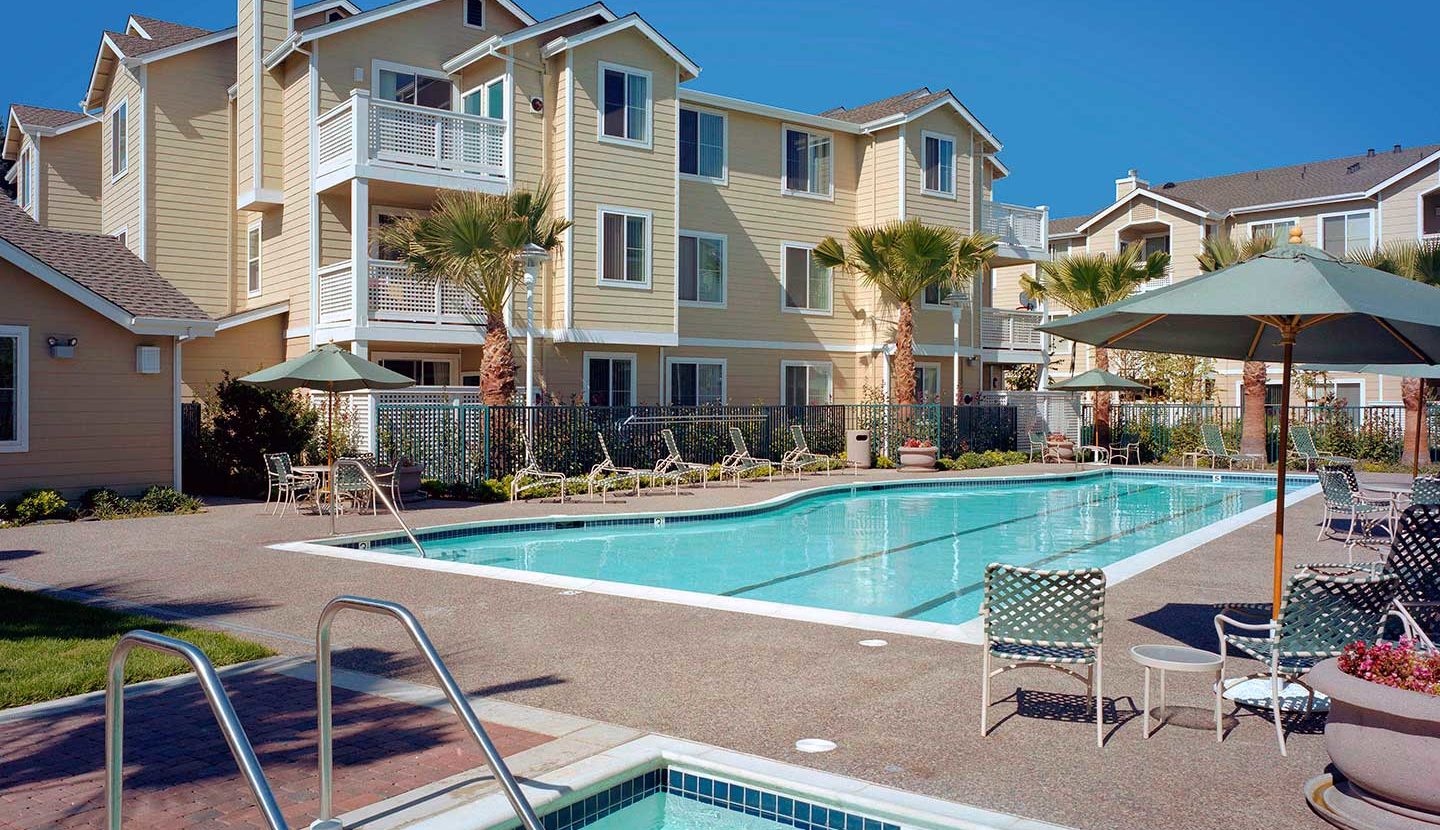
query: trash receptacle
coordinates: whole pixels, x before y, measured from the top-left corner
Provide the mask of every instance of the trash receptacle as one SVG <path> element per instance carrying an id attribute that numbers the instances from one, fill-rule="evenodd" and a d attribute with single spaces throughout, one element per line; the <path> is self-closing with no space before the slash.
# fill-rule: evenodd
<path id="1" fill-rule="evenodd" d="M 872 467 L 872 457 L 870 439 L 870 433 L 866 430 L 847 430 L 846 455 L 847 461 L 858 468 L 867 469 Z"/>

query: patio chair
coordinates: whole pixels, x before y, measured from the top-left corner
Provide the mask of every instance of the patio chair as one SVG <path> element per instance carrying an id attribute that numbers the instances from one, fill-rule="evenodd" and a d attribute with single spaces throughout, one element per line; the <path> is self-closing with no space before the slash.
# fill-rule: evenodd
<path id="1" fill-rule="evenodd" d="M 1440 476 L 1418 476 L 1413 480 L 1410 500 L 1412 505 L 1440 505 Z"/>
<path id="2" fill-rule="evenodd" d="M 1219 425 L 1211 423 L 1201 424 L 1201 429 L 1204 446 L 1202 452 L 1211 459 L 1212 468 L 1217 466 L 1219 460 L 1226 460 L 1228 468 L 1233 468 L 1237 463 L 1253 467 L 1258 466 L 1261 459 L 1259 455 L 1251 453 L 1231 452 L 1225 447 L 1223 437 Z"/>
<path id="3" fill-rule="evenodd" d="M 789 429 L 794 447 L 785 453 L 781 460 L 782 472 L 787 469 L 794 469 L 798 478 L 801 473 L 808 467 L 816 465 L 822 465 L 827 478 L 839 460 L 833 456 L 816 453 L 810 449 L 802 426 L 798 424 L 792 424 Z"/>
<path id="4" fill-rule="evenodd" d="M 1305 425 L 1290 425 L 1290 437 L 1292 446 L 1289 452 L 1290 458 L 1304 465 L 1307 471 L 1320 464 L 1355 464 L 1354 459 L 1341 456 L 1320 453 L 1316 446 L 1311 428 Z"/>
<path id="5" fill-rule="evenodd" d="M 337 460 L 328 479 L 317 487 L 316 494 L 318 500 L 328 501 L 333 487 L 335 511 L 344 513 L 347 503 L 358 512 L 369 506 L 374 513 L 375 498 L 372 487 L 361 468 L 362 463 L 359 459 L 351 457 L 343 457 Z"/>
<path id="6" fill-rule="evenodd" d="M 983 601 L 980 611 L 983 629 L 981 737 L 988 735 L 988 711 L 991 705 L 991 679 L 1012 669 L 1035 667 L 1051 669 L 1076 678 L 1085 684 L 1088 706 L 1094 708 L 1097 746 L 1103 746 L 1103 697 L 1101 660 L 1106 580 L 1103 569 L 1039 570 L 994 562 L 986 568 Z M 991 670 L 994 659 L 1005 663 L 1000 668 Z"/>
<path id="7" fill-rule="evenodd" d="M 1058 448 L 1049 444 L 1048 437 L 1044 431 L 1030 431 L 1029 435 L 1029 456 L 1028 461 L 1033 462 L 1038 452 L 1040 459 L 1040 463 L 1063 463 L 1064 459 L 1061 455 Z"/>
<path id="8" fill-rule="evenodd" d="M 720 461 L 720 473 L 722 477 L 727 474 L 733 475 L 738 489 L 742 474 L 763 469 L 767 472 L 767 480 L 773 481 L 773 471 L 778 464 L 774 461 L 753 456 L 749 451 L 742 432 L 738 427 L 730 427 L 728 431 L 732 444 L 733 451 Z"/>
<path id="9" fill-rule="evenodd" d="M 374 454 L 368 453 L 361 453 L 353 457 L 366 471 L 391 502 L 397 510 L 404 510 L 404 505 L 394 467 L 383 468 L 376 462 Z M 371 499 L 372 514 L 378 513 L 378 499 Z"/>
<path id="10" fill-rule="evenodd" d="M 1337 537 L 1339 532 L 1334 528 L 1335 519 L 1348 518 L 1347 530 L 1343 540 L 1348 546 L 1355 537 L 1355 531 L 1358 525 L 1362 539 L 1368 538 L 1376 527 L 1383 526 L 1393 534 L 1394 500 L 1387 497 L 1380 498 L 1363 494 L 1353 479 L 1353 467 L 1324 465 L 1317 472 L 1322 489 L 1323 507 L 1320 529 L 1316 541 L 1322 540 L 1328 532 Z"/>
<path id="11" fill-rule="evenodd" d="M 1141 463 L 1140 455 L 1141 445 L 1139 441 L 1131 441 L 1122 443 L 1112 443 L 1107 447 L 1110 464 L 1123 463 L 1128 466 L 1132 463 L 1131 458 L 1136 465 Z"/>
<path id="12" fill-rule="evenodd" d="M 535 460 L 529 435 L 522 432 L 522 439 L 525 455 L 525 465 L 515 472 L 512 477 L 510 491 L 510 500 L 515 502 L 521 494 L 535 489 L 558 485 L 560 502 L 564 503 L 569 476 L 563 473 L 543 470 Z"/>
<path id="13" fill-rule="evenodd" d="M 656 463 L 653 474 L 659 476 L 676 476 L 677 482 L 693 473 L 699 473 L 702 488 L 708 488 L 708 477 L 712 467 L 708 464 L 686 461 L 680 451 L 672 430 L 667 428 L 660 431 L 668 454 Z M 678 494 L 678 482 L 676 486 Z"/>
<path id="14" fill-rule="evenodd" d="M 587 493 L 593 496 L 598 488 L 602 499 L 602 503 L 606 501 L 609 490 L 628 481 L 633 485 L 633 495 L 639 496 L 641 470 L 633 468 L 615 465 L 602 432 L 596 432 L 602 456 L 602 460 L 592 467 L 586 477 Z"/>
<path id="15" fill-rule="evenodd" d="M 266 507 L 270 506 L 272 498 L 275 504 L 271 511 L 271 516 L 283 513 L 287 506 L 294 507 L 298 514 L 299 509 L 298 504 L 302 496 L 309 496 L 319 481 L 315 476 L 295 474 L 289 453 L 268 453 L 263 456 L 267 474 L 267 490 Z"/>
<path id="16" fill-rule="evenodd" d="M 1393 574 L 1363 574 L 1340 576 L 1303 571 L 1292 575 L 1277 618 L 1260 623 L 1243 622 L 1223 613 L 1214 617 L 1221 659 L 1220 678 L 1216 685 L 1217 709 L 1229 687 L 1253 678 L 1268 678 L 1270 685 L 1270 702 L 1277 740 L 1282 756 L 1286 754 L 1280 699 L 1281 681 L 1296 683 L 1307 690 L 1305 714 L 1313 709 L 1314 690 L 1302 681 L 1305 674 L 1317 663 L 1340 654 L 1353 641 L 1377 638 L 1401 584 Z M 1224 667 L 1231 649 L 1267 665 L 1263 671 L 1237 678 L 1227 686 Z"/>

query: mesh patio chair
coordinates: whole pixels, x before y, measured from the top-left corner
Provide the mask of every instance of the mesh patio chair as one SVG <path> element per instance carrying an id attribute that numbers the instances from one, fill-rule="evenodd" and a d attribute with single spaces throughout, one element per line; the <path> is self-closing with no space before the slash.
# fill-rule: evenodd
<path id="1" fill-rule="evenodd" d="M 1348 643 L 1377 638 L 1401 586 L 1394 574 L 1362 574 L 1343 576 L 1302 571 L 1292 575 L 1277 618 L 1263 623 L 1245 623 L 1223 613 L 1214 617 L 1221 658 L 1220 680 L 1216 685 L 1217 708 L 1229 687 L 1253 678 L 1267 678 L 1270 682 L 1270 702 L 1280 754 L 1286 755 L 1280 696 L 1282 680 L 1300 685 L 1308 691 L 1304 713 L 1313 709 L 1314 691 L 1301 679 L 1312 667 L 1323 660 L 1339 655 Z M 1231 649 L 1266 664 L 1266 670 L 1235 679 L 1227 685 L 1223 671 Z"/>
<path id="2" fill-rule="evenodd" d="M 1028 433 L 1029 439 L 1029 461 L 1034 462 L 1038 453 L 1040 457 L 1040 463 L 1063 463 L 1064 459 L 1061 455 L 1058 448 L 1049 444 L 1048 437 L 1044 431 L 1032 431 Z"/>
<path id="3" fill-rule="evenodd" d="M 404 510 L 403 500 L 393 466 L 387 469 L 382 467 L 376 462 L 374 454 L 368 453 L 362 453 L 352 457 L 365 468 L 365 470 L 398 510 Z M 372 513 L 378 513 L 378 499 L 371 499 Z"/>
<path id="4" fill-rule="evenodd" d="M 364 465 L 359 459 L 351 457 L 343 457 L 333 466 L 329 479 L 317 488 L 317 499 L 329 500 L 330 492 L 333 487 L 335 510 L 341 514 L 345 511 L 347 503 L 358 512 L 369 506 L 374 512 L 375 498 L 372 486 L 359 465 Z"/>
<path id="5" fill-rule="evenodd" d="M 661 435 L 668 454 L 655 464 L 654 474 L 664 476 L 675 475 L 677 482 L 692 474 L 699 474 L 702 488 L 708 488 L 708 478 L 712 465 L 688 461 L 683 458 L 672 430 L 667 428 L 661 430 Z"/>
<path id="6" fill-rule="evenodd" d="M 1418 476 L 1413 481 L 1410 500 L 1412 505 L 1440 505 L 1440 476 Z"/>
<path id="7" fill-rule="evenodd" d="M 277 515 L 284 512 L 287 507 L 294 507 L 298 514 L 300 498 L 311 494 L 319 481 L 315 476 L 295 474 L 289 453 L 268 453 L 263 456 L 267 473 L 267 492 L 266 507 L 275 501 L 270 515 Z"/>
<path id="8" fill-rule="evenodd" d="M 529 434 L 521 433 L 525 456 L 525 465 L 513 474 L 510 489 L 510 501 L 516 501 L 521 494 L 535 489 L 558 485 L 560 502 L 564 504 L 569 476 L 563 473 L 543 470 L 535 459 Z"/>
<path id="9" fill-rule="evenodd" d="M 1311 428 L 1305 425 L 1291 425 L 1290 430 L 1291 447 L 1289 454 L 1292 459 L 1305 465 L 1307 471 L 1320 464 L 1355 464 L 1354 459 L 1341 456 L 1325 454 L 1318 451 Z"/>
<path id="10" fill-rule="evenodd" d="M 813 452 L 809 446 L 802 425 L 792 424 L 789 429 L 794 447 L 785 453 L 780 462 L 782 470 L 793 469 L 797 477 L 809 467 L 819 465 L 828 477 L 839 460 L 833 456 Z"/>
<path id="11" fill-rule="evenodd" d="M 1328 531 L 1332 536 L 1339 536 L 1334 527 L 1335 520 L 1342 518 L 1348 519 L 1346 533 L 1343 540 L 1348 546 L 1355 537 L 1355 532 L 1358 526 L 1362 540 L 1369 539 L 1374 529 L 1382 526 L 1393 534 L 1394 501 L 1387 497 L 1381 498 L 1364 495 L 1353 481 L 1353 467 L 1322 465 L 1317 472 L 1321 484 L 1323 499 L 1323 509 L 1320 530 L 1316 541 L 1322 540 Z"/>
<path id="12" fill-rule="evenodd" d="M 588 494 L 593 496 L 598 488 L 603 504 L 606 500 L 608 492 L 616 486 L 630 482 L 633 486 L 633 495 L 639 496 L 641 470 L 615 465 L 602 432 L 596 432 L 602 460 L 592 467 L 585 479 Z"/>
<path id="13" fill-rule="evenodd" d="M 778 464 L 774 461 L 753 456 L 749 450 L 742 432 L 738 427 L 730 427 L 728 431 L 734 450 L 720 461 L 720 473 L 722 477 L 727 474 L 733 475 L 737 488 L 743 474 L 753 471 L 765 470 L 769 481 L 773 481 L 773 471 Z"/>
<path id="14" fill-rule="evenodd" d="M 1226 460 L 1228 468 L 1233 468 L 1237 464 L 1253 467 L 1258 466 L 1261 459 L 1259 455 L 1250 453 L 1232 452 L 1225 447 L 1223 437 L 1219 425 L 1211 423 L 1201 424 L 1201 429 L 1204 446 L 1203 450 L 1204 454 L 1210 457 L 1212 468 L 1218 465 L 1219 460 Z"/>
<path id="15" fill-rule="evenodd" d="M 981 737 L 988 735 L 988 711 L 991 705 L 991 682 L 994 677 L 1014 669 L 1032 667 L 1052 669 L 1085 683 L 1088 706 L 1094 708 L 1097 746 L 1103 746 L 1102 642 L 1106 581 L 1103 569 L 1039 570 L 993 562 L 986 569 L 981 614 L 985 639 L 982 660 L 982 692 Z M 1005 664 L 992 670 L 995 659 Z"/>

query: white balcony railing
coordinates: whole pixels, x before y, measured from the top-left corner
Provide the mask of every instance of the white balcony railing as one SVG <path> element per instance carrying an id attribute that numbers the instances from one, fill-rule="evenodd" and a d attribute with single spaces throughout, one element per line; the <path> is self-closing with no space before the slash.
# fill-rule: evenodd
<path id="1" fill-rule="evenodd" d="M 504 120 L 447 111 L 377 99 L 364 90 L 354 90 L 348 100 L 317 119 L 317 176 L 322 177 L 359 164 L 373 163 L 497 179 L 506 178 L 508 127 Z"/>
<path id="2" fill-rule="evenodd" d="M 1042 312 L 983 308 L 981 316 L 981 339 L 983 348 L 1006 350 L 1040 350 L 1042 346 L 1042 334 L 1035 328 L 1042 323 Z"/>
<path id="3" fill-rule="evenodd" d="M 320 324 L 349 322 L 353 318 L 354 280 L 350 261 L 345 261 L 328 266 L 318 271 L 318 307 Z"/>
<path id="4" fill-rule="evenodd" d="M 447 282 L 417 276 L 409 273 L 404 265 L 396 262 L 371 259 L 368 265 L 368 305 L 370 317 L 378 321 L 389 321 L 478 325 L 484 323 L 485 315 L 476 302 L 464 289 Z"/>
<path id="5" fill-rule="evenodd" d="M 1002 245 L 1043 252 L 1047 243 L 1047 211 L 1040 209 L 984 200 L 982 204 L 981 227 L 984 232 L 997 236 Z"/>

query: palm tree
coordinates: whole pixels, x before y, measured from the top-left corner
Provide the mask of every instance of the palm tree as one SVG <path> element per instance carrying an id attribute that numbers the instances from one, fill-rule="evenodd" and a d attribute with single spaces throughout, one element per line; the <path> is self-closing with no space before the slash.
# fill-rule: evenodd
<path id="1" fill-rule="evenodd" d="M 898 307 L 895 341 L 893 388 L 895 402 L 904 405 L 917 403 L 914 372 L 914 303 L 928 288 L 939 286 L 943 289 L 957 286 L 974 275 L 993 254 L 995 237 L 981 233 L 964 235 L 951 228 L 926 225 L 917 218 L 872 227 L 852 227 L 848 232 L 848 246 L 832 238 L 825 238 L 812 253 L 824 267 L 847 269 L 875 288 Z"/>
<path id="2" fill-rule="evenodd" d="M 1266 452 L 1266 387 L 1268 379 L 1267 365 L 1262 361 L 1244 361 L 1242 373 L 1242 430 L 1240 451 L 1259 455 Z M 1214 235 L 1203 238 L 1201 252 L 1196 257 L 1202 272 L 1212 272 L 1244 262 L 1273 248 L 1275 240 L 1271 234 L 1261 233 L 1248 238 Z"/>
<path id="3" fill-rule="evenodd" d="M 381 244 L 398 251 L 409 272 L 419 277 L 443 280 L 466 290 L 485 314 L 485 333 L 481 364 L 481 393 L 484 404 L 507 405 L 514 401 L 516 368 L 505 313 L 506 302 L 522 279 L 522 250 L 532 243 L 550 252 L 559 248 L 561 236 L 571 223 L 552 216 L 553 188 L 544 183 L 534 191 L 517 191 L 507 195 L 454 191 L 441 192 L 429 214 L 403 219 L 376 232 Z"/>
<path id="4" fill-rule="evenodd" d="M 1080 253 L 1041 263 L 1039 273 L 1034 277 L 1027 275 L 1021 278 L 1021 288 L 1036 298 L 1056 301 L 1076 312 L 1084 312 L 1122 300 L 1131 295 L 1139 285 L 1164 276 L 1170 264 L 1170 254 L 1157 252 L 1143 259 L 1141 245 L 1130 245 L 1118 254 L 1094 253 Z M 1096 394 L 1095 404 L 1096 444 L 1106 445 L 1109 439 L 1110 403 L 1108 394 Z M 1108 349 L 1095 347 L 1095 367 L 1105 370 L 1109 367 Z"/>

